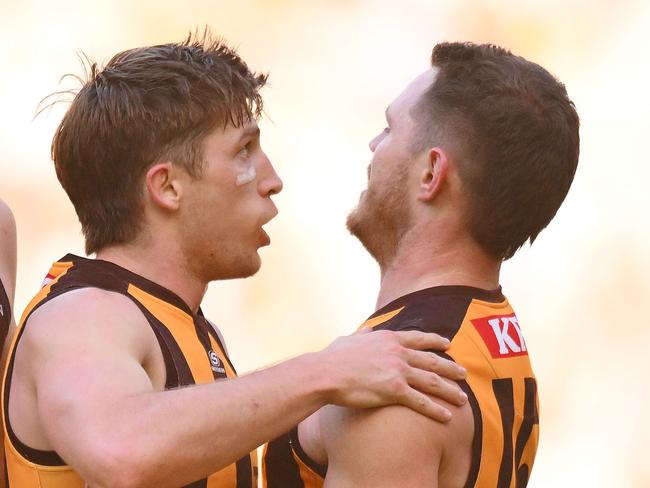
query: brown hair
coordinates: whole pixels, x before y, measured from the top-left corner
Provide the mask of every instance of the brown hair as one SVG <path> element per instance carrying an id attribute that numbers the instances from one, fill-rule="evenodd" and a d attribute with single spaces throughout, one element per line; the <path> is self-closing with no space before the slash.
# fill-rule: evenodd
<path id="1" fill-rule="evenodd" d="M 420 140 L 448 143 L 459 164 L 459 173 L 467 193 L 465 218 L 470 232 L 476 241 L 492 256 L 501 260 L 509 259 L 528 239 L 532 243 L 540 232 L 553 218 L 568 192 L 576 170 L 579 153 L 579 118 L 563 84 L 542 67 L 499 47 L 487 44 L 477 45 L 470 43 L 440 43 L 433 48 L 431 62 L 438 70 L 435 80 L 414 109 L 414 117 L 421 122 L 426 134 L 420 134 Z"/>
<path id="2" fill-rule="evenodd" d="M 52 143 L 52 154 L 57 176 L 75 208 L 85 237 L 87 253 L 96 252 L 106 246 L 128 242 L 137 236 L 142 215 L 141 185 L 147 168 L 164 157 L 181 166 L 193 177 L 200 177 L 203 161 L 201 144 L 205 135 L 218 126 L 240 125 L 250 118 L 258 118 L 262 110 L 262 100 L 258 90 L 266 83 L 266 76 L 251 72 L 235 51 L 207 31 L 202 35 L 190 35 L 182 42 L 133 49 L 116 54 L 102 69 L 91 62 L 87 79 L 77 94 L 57 130 Z"/>

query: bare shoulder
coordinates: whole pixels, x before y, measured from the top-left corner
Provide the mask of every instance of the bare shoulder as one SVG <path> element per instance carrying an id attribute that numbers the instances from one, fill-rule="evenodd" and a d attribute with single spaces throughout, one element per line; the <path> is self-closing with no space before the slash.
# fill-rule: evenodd
<path id="1" fill-rule="evenodd" d="M 380 443 L 382 439 L 389 438 L 417 439 L 415 446 L 427 450 L 443 450 L 448 440 L 458 443 L 462 439 L 471 439 L 473 432 L 473 418 L 471 408 L 468 404 L 460 407 L 437 400 L 453 413 L 452 420 L 446 423 L 441 423 L 403 406 L 397 405 L 372 409 L 353 409 L 335 406 L 327 406 L 320 411 L 321 428 L 325 442 L 335 443 L 343 437 L 360 437 L 366 442 L 376 442 Z"/>
<path id="2" fill-rule="evenodd" d="M 372 479 L 374 486 L 397 486 L 393 483 L 405 483 L 404 486 L 422 486 L 463 487 L 471 460 L 471 443 L 473 435 L 473 415 L 469 404 L 459 407 L 442 402 L 454 415 L 449 423 L 440 423 L 403 406 L 393 406 L 365 410 L 328 406 L 319 411 L 321 436 L 328 458 L 328 477 L 342 486 L 355 486 L 354 483 Z M 363 461 L 356 461 L 360 452 L 364 452 Z"/>
<path id="3" fill-rule="evenodd" d="M 144 316 L 138 308 L 129 298 L 117 293 L 95 288 L 85 288 L 68 292 L 44 304 L 34 311 L 28 320 L 28 325 L 25 329 L 21 343 L 22 349 L 28 349 L 38 357 L 40 352 L 50 355 L 58 353 L 64 354 L 71 349 L 77 350 L 108 349 L 113 348 L 132 352 L 137 355 L 146 355 L 152 343 L 155 339 Z"/>

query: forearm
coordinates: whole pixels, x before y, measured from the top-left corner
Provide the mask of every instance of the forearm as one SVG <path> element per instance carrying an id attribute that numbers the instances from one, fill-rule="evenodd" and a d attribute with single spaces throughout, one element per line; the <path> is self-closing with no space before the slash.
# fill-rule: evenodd
<path id="1" fill-rule="evenodd" d="M 103 448 L 111 452 L 106 456 L 128 481 L 139 486 L 180 486 L 203 477 L 224 467 L 240 458 L 264 442 L 288 430 L 325 403 L 329 386 L 315 355 L 308 354 L 267 369 L 237 379 L 221 381 L 217 383 L 162 392 L 142 393 L 125 398 L 107 408 L 92 437 L 105 439 Z M 104 479 L 94 479 L 96 474 L 111 479 L 111 469 L 96 472 L 93 460 L 86 458 L 83 466 L 76 467 L 91 485 L 102 486 Z"/>

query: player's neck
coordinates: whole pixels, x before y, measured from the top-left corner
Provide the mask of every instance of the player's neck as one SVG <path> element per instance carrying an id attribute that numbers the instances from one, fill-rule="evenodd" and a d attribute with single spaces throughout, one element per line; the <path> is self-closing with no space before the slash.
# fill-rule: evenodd
<path id="1" fill-rule="evenodd" d="M 500 263 L 487 255 L 470 239 L 449 238 L 427 239 L 428 234 L 415 231 L 407 234 L 402 240 L 391 263 L 381 269 L 381 284 L 376 306 L 377 310 L 403 295 L 434 286 L 459 285 L 491 290 L 496 289 L 499 285 Z"/>
<path id="2" fill-rule="evenodd" d="M 207 283 L 201 281 L 189 273 L 183 263 L 179 250 L 167 247 L 162 240 L 157 240 L 158 244 L 151 242 L 138 242 L 131 244 L 110 246 L 103 249 L 97 253 L 97 259 L 109 261 L 143 277 L 175 293 L 188 305 L 193 312 L 197 311 L 207 288 Z"/>

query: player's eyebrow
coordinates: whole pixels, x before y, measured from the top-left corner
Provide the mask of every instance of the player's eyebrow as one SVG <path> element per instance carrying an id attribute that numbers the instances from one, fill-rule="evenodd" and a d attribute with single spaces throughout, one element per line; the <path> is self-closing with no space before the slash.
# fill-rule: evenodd
<path id="1" fill-rule="evenodd" d="M 258 137 L 260 133 L 260 129 L 258 125 L 256 124 L 254 125 L 249 125 L 244 128 L 244 130 L 239 139 L 241 140 L 250 137 Z"/>

